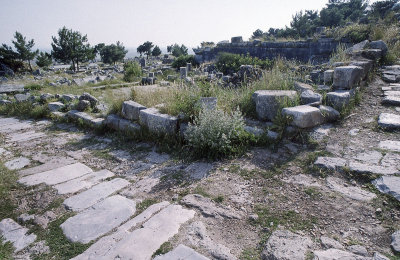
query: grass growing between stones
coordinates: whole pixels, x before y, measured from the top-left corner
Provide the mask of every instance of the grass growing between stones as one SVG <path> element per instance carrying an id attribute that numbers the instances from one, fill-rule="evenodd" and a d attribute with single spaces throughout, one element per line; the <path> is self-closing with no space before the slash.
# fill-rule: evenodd
<path id="1" fill-rule="evenodd" d="M 49 115 L 49 111 L 47 107 L 47 104 L 41 105 L 36 105 L 34 106 L 31 102 L 27 102 L 15 103 L 0 105 L 0 114 L 2 115 L 11 116 L 15 116 L 21 118 L 28 119 L 26 118 L 35 119 L 39 119 L 47 117 Z"/>
<path id="2" fill-rule="evenodd" d="M 148 198 L 150 199 L 146 199 L 136 205 L 136 211 L 135 215 L 139 215 L 141 213 L 145 210 L 152 205 L 157 203 L 158 201 L 156 199 Z"/>
<path id="3" fill-rule="evenodd" d="M 12 258 L 13 248 L 12 243 L 8 242 L 4 242 L 1 236 L 0 238 L 0 259 L 5 260 L 10 260 L 14 258 Z"/>
<path id="4" fill-rule="evenodd" d="M 38 259 L 54 259 L 67 260 L 72 258 L 84 252 L 88 248 L 90 247 L 92 243 L 87 244 L 75 243 L 68 240 L 64 235 L 60 225 L 73 215 L 71 214 L 67 214 L 50 223 L 48 228 L 45 230 L 38 228 L 37 232 L 35 232 L 40 240 L 44 239 L 49 247 L 51 252 L 47 255 L 39 257 Z"/>
<path id="5" fill-rule="evenodd" d="M 0 199 L 1 197 L 0 204 L 0 220 L 1 220 L 5 218 L 11 218 L 15 217 L 14 212 L 16 206 L 13 202 L 11 196 L 12 191 L 17 188 L 17 176 L 15 172 L 15 171 L 8 170 L 4 165 L 3 163 L 0 163 Z"/>
<path id="6" fill-rule="evenodd" d="M 152 256 L 153 257 L 154 257 L 158 255 L 162 255 L 167 253 L 173 249 L 173 247 L 171 243 L 170 242 L 166 242 L 162 244 L 159 249 L 156 250 Z"/>

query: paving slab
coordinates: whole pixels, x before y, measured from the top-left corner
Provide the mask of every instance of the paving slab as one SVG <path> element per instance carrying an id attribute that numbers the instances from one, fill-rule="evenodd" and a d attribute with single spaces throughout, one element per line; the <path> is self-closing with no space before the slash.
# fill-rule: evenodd
<path id="1" fill-rule="evenodd" d="M 7 142 L 22 142 L 37 139 L 42 137 L 46 135 L 46 134 L 42 132 L 28 131 L 29 132 L 11 134 L 7 139 Z"/>
<path id="2" fill-rule="evenodd" d="M 21 177 L 38 173 L 51 170 L 58 168 L 75 163 L 76 163 L 76 160 L 70 157 L 56 157 L 51 159 L 47 162 L 41 165 L 21 170 L 18 172 Z M 37 160 L 37 158 L 33 157 L 33 160 Z"/>
<path id="3" fill-rule="evenodd" d="M 379 148 L 388 150 L 398 152 L 400 152 L 400 141 L 395 141 L 387 140 L 385 141 L 381 141 L 379 144 Z"/>
<path id="4" fill-rule="evenodd" d="M 399 130 L 400 128 L 400 115 L 389 113 L 381 113 L 378 120 L 378 125 L 384 129 L 389 130 Z"/>
<path id="5" fill-rule="evenodd" d="M 397 168 L 393 167 L 388 167 L 376 165 L 371 165 L 352 161 L 349 163 L 349 167 L 350 171 L 361 174 L 371 174 L 386 175 L 390 175 L 399 174 L 400 172 Z"/>
<path id="6" fill-rule="evenodd" d="M 0 125 L 0 132 L 3 133 L 7 133 L 24 130 L 27 129 L 32 128 L 32 122 L 28 121 L 22 121 L 24 122 L 20 122 L 11 124 Z"/>
<path id="7" fill-rule="evenodd" d="M 10 170 L 18 170 L 23 168 L 29 165 L 30 164 L 30 160 L 27 158 L 23 157 L 19 157 L 19 158 L 14 159 L 10 161 L 8 161 L 3 165 L 5 166 Z"/>
<path id="8" fill-rule="evenodd" d="M 164 201 L 150 206 L 144 211 L 142 213 L 118 227 L 117 231 L 101 238 L 97 241 L 91 246 L 83 253 L 72 259 L 75 260 L 82 260 L 97 259 L 103 256 L 109 252 L 115 245 L 129 234 L 141 224 L 150 219 L 153 215 L 157 213 L 161 210 L 170 205 L 170 202 Z"/>
<path id="9" fill-rule="evenodd" d="M 113 175 L 115 174 L 108 170 L 101 170 L 101 171 L 90 173 L 81 177 L 71 180 L 67 182 L 56 185 L 54 187 L 58 192 L 58 194 L 62 194 L 75 193 L 83 189 L 89 188 L 108 178 L 115 176 Z"/>
<path id="10" fill-rule="evenodd" d="M 400 96 L 387 96 L 382 100 L 382 104 L 385 105 L 396 106 L 400 106 Z"/>
<path id="11" fill-rule="evenodd" d="M 193 249 L 184 245 L 180 244 L 173 250 L 167 253 L 167 254 L 157 256 L 152 260 L 181 260 L 185 259 L 190 260 L 208 260 L 210 259 L 198 253 Z"/>
<path id="12" fill-rule="evenodd" d="M 83 192 L 73 196 L 67 199 L 63 203 L 65 207 L 74 211 L 80 211 L 90 207 L 114 193 L 129 185 L 130 183 L 129 181 L 119 178 L 115 178 L 115 179 L 105 182 L 99 184 Z"/>
<path id="13" fill-rule="evenodd" d="M 34 234 L 27 234 L 28 230 L 28 229 L 23 227 L 10 218 L 6 219 L 3 219 L 0 223 L 0 234 L 6 242 L 11 242 L 15 248 L 17 252 L 23 249 L 32 243 L 36 240 L 36 235 Z"/>
<path id="14" fill-rule="evenodd" d="M 314 165 L 321 168 L 325 168 L 331 170 L 339 170 L 346 166 L 347 163 L 345 159 L 340 158 L 336 157 L 318 157 L 316 161 L 315 160 Z"/>
<path id="15" fill-rule="evenodd" d="M 388 194 L 394 197 L 398 200 L 400 201 L 400 177 L 392 176 L 382 176 L 372 182 L 375 187 L 381 192 L 387 194 Z"/>
<path id="16" fill-rule="evenodd" d="M 110 197 L 88 209 L 68 219 L 60 226 L 68 239 L 73 242 L 78 242 L 86 244 L 102 236 L 120 225 L 131 217 L 136 212 L 136 203 L 133 201 L 119 195 Z"/>
<path id="17" fill-rule="evenodd" d="M 13 124 L 20 123 L 20 120 L 19 120 L 15 118 L 0 118 L 0 128 L 7 125 L 11 125 Z"/>
<path id="18" fill-rule="evenodd" d="M 375 198 L 376 196 L 375 194 L 364 190 L 356 186 L 349 186 L 344 183 L 344 181 L 338 178 L 332 177 L 328 177 L 326 181 L 327 183 L 328 188 L 329 188 L 334 191 L 342 194 L 345 196 L 355 200 L 362 201 L 369 201 Z"/>
<path id="19" fill-rule="evenodd" d="M 73 164 L 61 167 L 51 170 L 34 174 L 20 178 L 18 182 L 30 186 L 37 185 L 41 183 L 44 183 L 48 185 L 53 185 L 68 181 L 82 176 L 92 172 L 90 168 L 85 165 L 80 163 Z"/>
<path id="20" fill-rule="evenodd" d="M 142 225 L 142 228 L 136 230 L 123 239 L 112 249 L 108 253 L 102 257 L 97 258 L 100 259 L 114 259 L 118 257 L 118 259 L 138 259 L 145 260 L 150 259 L 155 251 L 164 243 L 177 234 L 181 225 L 194 217 L 196 211 L 185 209 L 179 205 L 170 205 L 154 216 Z"/>

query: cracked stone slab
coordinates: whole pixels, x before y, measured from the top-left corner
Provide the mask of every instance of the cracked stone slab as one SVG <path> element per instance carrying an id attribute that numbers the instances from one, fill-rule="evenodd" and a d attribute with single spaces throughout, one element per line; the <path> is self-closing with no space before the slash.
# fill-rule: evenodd
<path id="1" fill-rule="evenodd" d="M 120 241 L 105 255 L 96 259 L 114 259 L 118 257 L 118 259 L 141 259 L 145 260 L 150 259 L 154 253 L 162 244 L 166 242 L 178 233 L 180 226 L 194 217 L 196 211 L 185 209 L 179 205 L 170 205 L 159 212 L 142 225 L 142 228 L 135 230 L 126 237 Z"/>
<path id="2" fill-rule="evenodd" d="M 33 125 L 32 124 L 30 121 L 26 121 L 24 122 L 19 122 L 14 124 L 0 125 L 0 132 L 3 133 L 9 133 L 23 130 L 27 129 L 32 128 Z"/>
<path id="3" fill-rule="evenodd" d="M 117 231 L 101 238 L 80 255 L 76 256 L 73 260 L 82 260 L 97 259 L 102 256 L 103 256 L 114 247 L 120 241 L 132 232 L 136 228 L 141 224 L 148 220 L 154 215 L 166 207 L 170 205 L 170 203 L 166 201 L 149 206 L 147 209 L 137 216 L 118 227 Z"/>
<path id="4" fill-rule="evenodd" d="M 300 174 L 296 175 L 292 175 L 282 180 L 289 183 L 291 183 L 305 186 L 312 187 L 321 187 L 321 186 L 316 179 L 308 175 L 303 174 Z"/>
<path id="5" fill-rule="evenodd" d="M 353 260 L 372 260 L 370 259 L 372 258 L 363 256 L 357 255 L 353 253 L 337 249 L 332 248 L 324 251 L 314 251 L 314 259 L 323 260 L 340 260 L 344 259 Z"/>
<path id="6" fill-rule="evenodd" d="M 362 201 L 369 201 L 375 198 L 376 196 L 375 194 L 364 190 L 358 187 L 354 186 L 346 186 L 346 184 L 341 179 L 333 177 L 328 177 L 327 180 L 327 186 L 332 190 L 342 194 L 345 196 L 355 200 Z"/>
<path id="7" fill-rule="evenodd" d="M 190 177 L 193 179 L 198 180 L 202 179 L 207 176 L 212 169 L 213 169 L 213 165 L 209 163 L 201 162 L 196 162 L 191 164 L 184 170 L 190 175 Z"/>
<path id="8" fill-rule="evenodd" d="M 30 160 L 27 158 L 23 157 L 19 157 L 19 158 L 14 159 L 10 161 L 8 161 L 3 165 L 5 166 L 10 170 L 18 170 L 23 168 L 29 165 L 30 164 Z"/>
<path id="9" fill-rule="evenodd" d="M 336 157 L 318 157 L 316 161 L 315 160 L 314 165 L 321 168 L 325 168 L 331 170 L 339 170 L 346 166 L 347 163 L 345 159 L 340 158 Z"/>
<path id="10" fill-rule="evenodd" d="M 400 141 L 395 141 L 387 140 L 385 141 L 381 141 L 379 144 L 379 148 L 392 151 L 399 152 L 400 152 Z"/>
<path id="11" fill-rule="evenodd" d="M 68 198 L 63 203 L 65 207 L 74 211 L 80 211 L 90 207 L 114 193 L 124 188 L 130 184 L 130 182 L 124 179 L 119 178 L 115 178 L 115 179 L 105 182 L 98 184 L 90 189 Z"/>
<path id="12" fill-rule="evenodd" d="M 28 132 L 12 134 L 7 138 L 7 142 L 23 142 L 32 140 L 40 138 L 46 135 L 42 132 L 28 131 Z"/>
<path id="13" fill-rule="evenodd" d="M 20 123 L 20 121 L 18 119 L 14 118 L 0 118 L 0 129 L 4 126 Z"/>
<path id="14" fill-rule="evenodd" d="M 108 178 L 115 176 L 113 175 L 115 174 L 108 170 L 101 170 L 101 171 L 90 173 L 81 177 L 69 181 L 64 183 L 59 184 L 53 187 L 58 191 L 58 194 L 62 194 L 75 193 L 83 189 L 89 188 Z"/>
<path id="15" fill-rule="evenodd" d="M 178 260 L 182 259 L 199 260 L 208 260 L 210 259 L 198 253 L 193 249 L 184 245 L 180 244 L 174 249 L 166 254 L 157 256 L 152 260 Z"/>
<path id="16" fill-rule="evenodd" d="M 136 211 L 136 203 L 133 201 L 119 195 L 110 197 L 88 209 L 66 220 L 60 227 L 62 228 L 63 232 L 68 239 L 73 242 L 78 242 L 86 244 L 93 240 L 94 240 L 114 229 L 130 218 Z"/>
<path id="17" fill-rule="evenodd" d="M 220 207 L 215 205 L 210 198 L 207 198 L 202 196 L 198 194 L 190 194 L 186 196 L 181 200 L 182 204 L 187 206 L 196 208 L 200 210 L 204 216 L 211 217 L 220 217 L 232 219 L 242 219 L 242 215 L 238 213 L 233 209 L 228 209 Z"/>
<path id="18" fill-rule="evenodd" d="M 371 164 L 379 164 L 379 163 L 383 156 L 380 152 L 376 151 L 366 151 L 368 152 L 361 153 L 356 155 L 355 159 L 361 161 Z"/>
<path id="19" fill-rule="evenodd" d="M 392 176 L 383 176 L 373 181 L 372 182 L 375 187 L 381 192 L 387 194 L 388 194 L 394 197 L 398 200 L 400 201 L 400 177 Z"/>
<path id="20" fill-rule="evenodd" d="M 369 174 L 388 175 L 392 175 L 400 173 L 400 171 L 394 167 L 388 167 L 376 165 L 371 165 L 363 163 L 355 162 L 351 162 L 350 161 L 349 166 L 350 171 L 361 174 Z"/>
<path id="21" fill-rule="evenodd" d="M 92 172 L 90 168 L 85 165 L 80 163 L 73 164 L 61 167 L 51 170 L 30 175 L 23 177 L 18 180 L 19 183 L 24 184 L 30 186 L 37 185 L 41 183 L 44 183 L 48 185 L 53 185 L 68 181 L 82 176 Z"/>
<path id="22" fill-rule="evenodd" d="M 41 165 L 21 170 L 18 172 L 21 177 L 38 173 L 56 169 L 61 167 L 75 163 L 76 163 L 76 160 L 70 157 L 57 157 L 51 159 L 47 162 Z M 33 157 L 33 160 L 37 160 L 38 158 Z"/>
<path id="23" fill-rule="evenodd" d="M 2 236 L 6 242 L 11 242 L 15 248 L 17 252 L 25 248 L 35 241 L 36 240 L 36 236 L 35 234 L 31 234 L 27 235 L 28 229 L 23 227 L 10 218 L 6 219 L 3 219 L 0 223 L 0 236 Z"/>

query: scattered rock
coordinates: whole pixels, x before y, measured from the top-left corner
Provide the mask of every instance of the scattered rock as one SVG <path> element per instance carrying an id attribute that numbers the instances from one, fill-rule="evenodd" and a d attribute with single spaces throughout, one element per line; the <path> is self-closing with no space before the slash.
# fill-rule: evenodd
<path id="1" fill-rule="evenodd" d="M 18 170 L 23 168 L 29 165 L 30 164 L 30 160 L 28 158 L 22 157 L 20 157 L 13 160 L 9 161 L 3 164 L 10 170 Z"/>
<path id="2" fill-rule="evenodd" d="M 394 176 L 382 176 L 372 182 L 377 189 L 381 192 L 387 194 L 388 194 L 394 197 L 398 200 L 400 201 L 400 177 Z"/>
<path id="3" fill-rule="evenodd" d="M 34 234 L 26 234 L 28 233 L 28 229 L 21 226 L 13 220 L 9 218 L 7 219 L 3 219 L 0 223 L 0 234 L 6 242 L 11 242 L 15 248 L 16 252 L 20 251 L 28 246 L 36 240 L 36 235 Z"/>
<path id="4" fill-rule="evenodd" d="M 393 233 L 391 237 L 392 241 L 391 242 L 391 247 L 394 252 L 399 253 L 400 253 L 400 231 L 397 231 Z"/>
<path id="5" fill-rule="evenodd" d="M 325 236 L 321 236 L 320 238 L 322 247 L 326 249 L 334 248 L 339 249 L 344 249 L 344 246 L 339 242 L 331 238 Z"/>
<path id="6" fill-rule="evenodd" d="M 346 249 L 353 253 L 359 255 L 364 256 L 368 256 L 368 252 L 365 247 L 364 247 L 360 245 L 354 245 L 350 246 Z"/>

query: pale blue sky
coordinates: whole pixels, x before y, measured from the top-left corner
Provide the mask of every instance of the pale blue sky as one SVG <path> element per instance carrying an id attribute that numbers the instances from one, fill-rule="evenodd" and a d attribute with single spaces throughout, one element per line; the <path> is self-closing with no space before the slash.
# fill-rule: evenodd
<path id="1" fill-rule="evenodd" d="M 258 28 L 265 30 L 271 27 L 282 27 L 289 24 L 292 16 L 296 11 L 308 9 L 320 10 L 329 0 L 169 0 L 0 0 L 0 43 L 10 43 L 16 30 L 29 38 L 34 38 L 38 48 L 50 48 L 51 36 L 56 35 L 59 28 L 63 26 L 79 31 L 87 35 L 90 43 L 95 44 L 102 42 L 107 44 L 119 41 L 123 42 L 126 47 L 135 47 L 147 40 L 151 41 L 160 46 L 164 46 L 177 42 L 192 47 L 198 46 L 202 41 L 212 41 L 216 42 L 229 39 L 233 36 L 242 36 L 246 39 Z"/>

